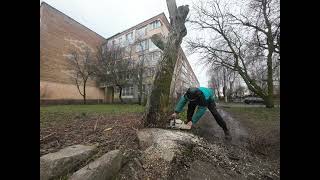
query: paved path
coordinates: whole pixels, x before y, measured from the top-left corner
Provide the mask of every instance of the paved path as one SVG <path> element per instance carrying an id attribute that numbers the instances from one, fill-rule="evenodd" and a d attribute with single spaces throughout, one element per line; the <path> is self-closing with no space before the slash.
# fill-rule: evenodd
<path id="1" fill-rule="evenodd" d="M 253 104 L 237 103 L 216 103 L 218 107 L 265 107 L 265 105 L 261 104 Z M 280 107 L 280 105 L 275 105 L 275 107 Z"/>

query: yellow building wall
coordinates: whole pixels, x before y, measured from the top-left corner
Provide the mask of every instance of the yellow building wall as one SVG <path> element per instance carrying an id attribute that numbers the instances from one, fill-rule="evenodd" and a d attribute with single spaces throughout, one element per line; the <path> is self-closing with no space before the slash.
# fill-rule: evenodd
<path id="1" fill-rule="evenodd" d="M 66 84 L 54 82 L 44 81 L 40 81 L 40 99 L 43 100 L 64 99 L 74 99 L 78 100 L 79 99 L 83 99 L 78 90 L 76 85 L 70 84 Z M 89 99 L 104 99 L 104 89 L 96 87 L 91 86 L 87 86 L 86 89 L 86 98 Z M 80 87 L 82 91 L 82 89 L 84 87 Z"/>

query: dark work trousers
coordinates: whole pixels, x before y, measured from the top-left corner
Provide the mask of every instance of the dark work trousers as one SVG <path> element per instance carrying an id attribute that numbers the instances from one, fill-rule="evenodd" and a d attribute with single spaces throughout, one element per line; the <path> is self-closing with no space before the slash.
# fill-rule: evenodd
<path id="1" fill-rule="evenodd" d="M 210 102 L 212 103 L 209 103 L 207 107 L 208 107 L 209 110 L 214 117 L 219 126 L 225 131 L 228 130 L 225 122 L 221 116 L 218 112 L 216 108 L 216 106 L 215 102 Z M 195 109 L 198 104 L 195 102 L 191 102 L 193 101 L 189 102 L 188 106 L 187 115 L 187 120 L 190 121 L 192 120 L 192 117 L 194 113 Z"/>

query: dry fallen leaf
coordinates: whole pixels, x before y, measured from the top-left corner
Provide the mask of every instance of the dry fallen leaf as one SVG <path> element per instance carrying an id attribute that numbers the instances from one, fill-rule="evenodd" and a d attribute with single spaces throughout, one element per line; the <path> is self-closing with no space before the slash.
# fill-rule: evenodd
<path id="1" fill-rule="evenodd" d="M 113 128 L 108 128 L 103 131 L 108 131 L 112 129 Z"/>

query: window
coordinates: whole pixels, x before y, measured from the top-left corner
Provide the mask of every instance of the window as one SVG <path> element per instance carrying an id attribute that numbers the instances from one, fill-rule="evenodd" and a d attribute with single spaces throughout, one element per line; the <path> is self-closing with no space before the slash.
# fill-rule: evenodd
<path id="1" fill-rule="evenodd" d="M 133 41 L 133 32 L 131 32 L 127 34 L 126 35 L 125 37 L 127 42 L 132 43 Z"/>
<path id="2" fill-rule="evenodd" d="M 150 23 L 150 30 L 152 30 L 160 27 L 161 26 L 161 22 L 159 20 L 155 20 L 157 21 L 152 21 L 154 22 Z"/>
<path id="3" fill-rule="evenodd" d="M 156 65 L 157 63 L 160 59 L 160 52 L 156 51 L 157 52 L 151 52 L 149 55 L 149 61 L 150 65 Z"/>
<path id="4" fill-rule="evenodd" d="M 148 49 L 148 42 L 149 41 L 145 40 L 141 42 L 136 45 L 136 52 L 144 51 Z"/>
<path id="5" fill-rule="evenodd" d="M 128 87 L 124 87 L 122 90 L 122 95 L 125 96 L 133 96 L 133 86 L 126 86 Z"/>
<path id="6" fill-rule="evenodd" d="M 143 27 L 139 29 L 138 29 L 136 33 L 137 37 L 142 37 L 146 35 L 146 26 Z"/>
<path id="7" fill-rule="evenodd" d="M 120 93 L 120 87 L 116 86 L 115 89 L 115 93 Z M 123 90 L 122 88 L 122 92 L 123 94 Z"/>
<path id="8" fill-rule="evenodd" d="M 142 92 L 145 92 L 145 86 L 147 85 L 143 84 L 142 87 Z"/>
<path id="9" fill-rule="evenodd" d="M 122 89 L 122 96 L 126 96 L 127 92 L 127 88 L 125 87 L 123 88 Z"/>
<path id="10" fill-rule="evenodd" d="M 152 87 L 152 85 L 151 84 L 147 84 L 145 85 L 146 89 L 145 89 L 147 94 L 150 94 Z"/>
<path id="11" fill-rule="evenodd" d="M 107 47 L 108 48 L 112 47 L 113 43 L 112 45 L 113 42 L 112 41 L 108 41 L 107 44 L 106 48 Z"/>
<path id="12" fill-rule="evenodd" d="M 120 38 L 119 36 L 118 42 L 120 46 L 120 47 L 124 47 L 126 45 L 125 42 L 126 44 L 125 38 L 126 37 L 122 36 Z"/>
<path id="13" fill-rule="evenodd" d="M 185 66 L 182 66 L 182 71 L 183 73 L 187 73 L 187 68 L 186 70 Z"/>
<path id="14" fill-rule="evenodd" d="M 114 53 L 114 57 L 118 62 L 119 58 L 120 60 L 122 56 L 123 55 L 121 51 L 116 50 Z"/>
<path id="15" fill-rule="evenodd" d="M 158 48 L 152 41 L 153 40 L 149 39 L 149 49 L 150 51 L 155 50 L 159 49 Z"/>
<path id="16" fill-rule="evenodd" d="M 184 80 L 186 80 L 186 77 L 184 73 L 181 73 L 181 78 Z"/>
<path id="17" fill-rule="evenodd" d="M 130 94 L 133 95 L 133 86 L 130 86 L 129 90 L 130 88 Z"/>

